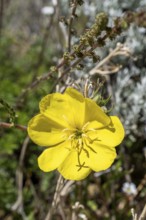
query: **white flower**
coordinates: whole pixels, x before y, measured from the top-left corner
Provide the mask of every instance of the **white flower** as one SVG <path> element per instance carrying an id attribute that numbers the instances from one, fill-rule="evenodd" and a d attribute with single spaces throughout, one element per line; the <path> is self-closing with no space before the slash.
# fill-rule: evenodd
<path id="1" fill-rule="evenodd" d="M 125 182 L 123 185 L 122 190 L 125 194 L 130 195 L 136 195 L 137 193 L 136 185 L 133 183 Z"/>

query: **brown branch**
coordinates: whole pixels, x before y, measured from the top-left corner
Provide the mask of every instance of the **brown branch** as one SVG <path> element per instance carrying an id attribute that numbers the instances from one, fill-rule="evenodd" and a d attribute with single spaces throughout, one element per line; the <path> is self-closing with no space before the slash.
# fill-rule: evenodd
<path id="1" fill-rule="evenodd" d="M 71 66 L 67 68 L 66 69 L 61 75 L 55 82 L 51 90 L 51 93 L 53 91 L 55 87 L 66 74 L 72 70 L 70 69 L 72 69 L 78 65 L 87 55 L 88 54 L 95 50 L 99 45 L 98 43 L 97 43 L 93 45 L 92 48 L 89 49 L 82 57 L 83 58 L 79 58 L 71 64 Z M 105 34 L 105 36 L 101 39 L 105 40 L 107 38 L 107 34 Z"/>
<path id="2" fill-rule="evenodd" d="M 114 38 L 118 35 L 120 34 L 122 30 L 120 32 L 119 27 L 120 26 L 115 25 L 110 31 L 110 34 L 109 32 L 105 34 L 101 39 L 100 37 L 100 41 L 99 44 L 97 39 L 97 43 L 94 43 L 91 48 L 84 53 L 81 58 L 76 58 L 76 61 L 75 61 L 67 68 L 65 70 L 57 80 L 56 79 L 53 74 L 52 71 L 50 71 L 46 74 L 43 75 L 39 77 L 33 82 L 29 85 L 28 85 L 26 89 L 24 89 L 20 95 L 17 100 L 17 104 L 19 105 L 19 102 L 23 101 L 21 99 L 25 97 L 28 92 L 39 85 L 40 83 L 49 79 L 50 78 L 51 78 L 57 81 L 55 83 L 53 86 L 53 89 L 51 91 L 55 88 L 56 84 L 63 78 L 66 73 L 70 72 L 70 70 L 76 66 L 86 57 L 91 53 L 98 47 L 101 47 L 101 42 L 106 42 L 104 41 L 110 37 L 111 39 Z M 66 60 L 62 59 L 62 60 L 55 68 L 56 73 L 58 70 L 66 64 Z M 72 51 L 74 52 L 70 53 L 70 57 L 76 56 L 76 51 Z M 82 47 L 83 47 L 84 43 L 80 43 L 78 46 L 79 51 Z M 115 37 L 115 32 L 116 34 L 116 36 Z M 116 32 L 117 31 L 117 34 Z"/>
<path id="3" fill-rule="evenodd" d="M 78 5 L 76 0 L 73 0 L 72 3 L 71 8 L 72 6 L 72 9 L 69 21 L 68 26 L 68 52 L 71 52 L 71 44 L 72 30 L 73 21 L 76 15 L 75 15 L 77 7 L 77 5 Z"/>
<path id="4" fill-rule="evenodd" d="M 66 68 L 66 69 L 57 80 L 56 79 L 53 75 L 51 71 L 46 74 L 43 75 L 39 77 L 37 77 L 37 79 L 33 82 L 24 90 L 23 91 L 18 98 L 17 101 L 16 105 L 18 104 L 23 97 L 25 97 L 25 96 L 28 92 L 36 87 L 42 82 L 48 80 L 49 78 L 53 78 L 55 80 L 56 80 L 53 86 L 51 92 L 53 91 L 55 87 L 58 83 L 64 76 L 67 73 L 84 59 L 87 55 L 89 53 L 96 49 L 99 45 L 98 43 L 97 43 L 93 45 L 92 48 L 89 49 L 86 54 L 84 54 L 82 58 L 79 58 L 74 62 L 69 66 L 71 67 Z M 56 71 L 57 71 L 67 62 L 64 59 L 56 66 Z M 106 34 L 102 39 L 104 40 L 105 39 L 109 36 Z M 70 56 L 72 56 L 76 53 L 74 52 L 76 51 L 72 52 Z"/>
<path id="5" fill-rule="evenodd" d="M 0 127 L 7 128 L 13 128 L 11 127 L 17 128 L 23 131 L 26 131 L 27 129 L 27 127 L 22 125 L 10 123 L 2 122 L 0 122 Z"/>
<path id="6" fill-rule="evenodd" d="M 54 85 L 52 90 L 54 89 L 56 85 L 60 80 L 61 79 L 62 79 L 67 72 L 68 72 L 74 67 L 78 64 L 87 56 L 88 56 L 88 52 L 89 53 L 96 49 L 99 45 L 100 44 L 94 44 L 91 49 L 88 50 L 87 53 L 82 56 L 82 58 L 77 58 L 77 59 L 74 63 L 70 65 L 70 67 L 65 70 L 57 80 L 56 79 L 53 74 L 52 71 L 50 71 L 47 73 L 41 76 L 36 78 L 36 80 L 27 86 L 22 92 L 18 98 L 16 102 L 16 105 L 17 107 L 22 100 L 20 99 L 22 99 L 26 96 L 28 92 L 36 87 L 42 82 L 47 80 L 51 78 L 57 81 L 56 82 Z M 61 58 L 61 62 L 55 67 L 55 70 L 56 72 L 66 64 L 66 60 L 62 59 Z M 76 52 L 77 51 L 73 51 L 70 55 L 71 57 L 75 56 Z M 102 38 L 102 40 L 106 39 L 108 36 L 108 34 L 106 34 L 105 37 Z M 83 44 L 80 44 L 79 47 L 79 49 L 82 48 Z"/>

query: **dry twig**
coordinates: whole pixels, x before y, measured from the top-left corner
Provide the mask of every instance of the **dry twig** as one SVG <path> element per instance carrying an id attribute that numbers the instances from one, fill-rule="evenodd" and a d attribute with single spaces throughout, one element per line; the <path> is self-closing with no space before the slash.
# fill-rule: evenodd
<path id="1" fill-rule="evenodd" d="M 76 0 L 72 0 L 72 6 L 71 4 L 72 9 L 70 17 L 68 24 L 68 52 L 71 52 L 71 41 L 72 31 L 72 27 L 73 21 L 76 15 L 75 12 L 76 14 L 77 5 L 78 5 Z"/>
<path id="2" fill-rule="evenodd" d="M 52 204 L 50 209 L 48 213 L 45 218 L 45 220 L 51 220 L 52 218 L 52 216 L 54 212 L 57 207 L 60 200 L 60 193 L 62 188 L 63 182 L 63 177 L 60 175 L 58 179 L 55 192 Z"/>
<path id="3" fill-rule="evenodd" d="M 17 128 L 21 130 L 24 131 L 28 130 L 27 129 L 27 127 L 22 125 L 10 123 L 2 122 L 0 122 L 0 127 L 7 128 L 14 128 L 12 127 Z"/>
<path id="4" fill-rule="evenodd" d="M 119 71 L 122 67 L 121 65 L 116 66 L 116 65 L 111 64 L 110 62 L 112 58 L 120 55 L 125 56 L 127 57 L 132 56 L 130 49 L 123 44 L 119 43 L 117 43 L 116 47 L 113 51 L 112 49 L 109 54 L 92 69 L 91 68 L 90 75 L 93 75 L 97 73 L 103 75 L 115 73 Z"/>
<path id="5" fill-rule="evenodd" d="M 29 143 L 29 139 L 30 140 L 28 136 L 27 136 L 24 141 L 22 146 L 20 154 L 18 167 L 16 171 L 16 179 L 18 191 L 18 196 L 16 201 L 11 208 L 12 211 L 17 211 L 20 215 L 21 213 L 21 215 L 24 220 L 28 219 L 26 217 L 25 211 L 24 213 L 23 200 L 23 174 L 24 160 L 26 153 L 27 148 Z"/>

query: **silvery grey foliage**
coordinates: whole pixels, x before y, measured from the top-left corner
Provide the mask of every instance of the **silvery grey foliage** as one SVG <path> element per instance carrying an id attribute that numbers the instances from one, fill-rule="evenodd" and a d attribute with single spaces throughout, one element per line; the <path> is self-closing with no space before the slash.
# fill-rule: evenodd
<path id="1" fill-rule="evenodd" d="M 142 56 L 146 50 L 146 40 L 145 36 L 146 32 L 146 29 L 141 27 L 137 27 L 133 23 L 130 28 L 122 34 L 122 35 L 112 42 L 111 41 L 107 42 L 106 46 L 100 50 L 97 48 L 97 54 L 104 58 L 108 53 L 110 48 L 114 49 L 117 42 L 123 43 L 131 50 L 133 54 L 133 58 L 127 58 L 119 57 L 113 60 L 114 64 L 122 64 L 123 68 L 116 74 L 111 76 L 111 82 L 113 90 L 114 102 L 114 112 L 120 116 L 123 122 L 125 127 L 126 133 L 133 142 L 138 137 L 143 137 L 146 133 L 146 71 L 146 59 Z M 143 10 L 146 6 L 146 0 L 142 0 L 138 1 L 134 0 L 130 1 L 124 0 L 115 0 L 111 1 L 107 0 L 98 0 L 98 6 L 96 1 L 86 1 L 85 8 L 87 7 L 92 9 L 94 3 L 96 10 L 94 12 L 103 11 L 109 14 L 112 19 L 118 16 L 122 16 L 125 11 L 132 10 Z M 91 64 L 89 62 L 89 67 Z"/>
<path id="2" fill-rule="evenodd" d="M 146 41 L 144 37 L 146 29 L 141 28 L 137 28 L 133 25 L 127 32 L 126 42 L 125 42 L 128 47 L 133 51 L 134 60 L 129 59 L 125 62 L 124 67 L 116 76 L 116 83 L 114 87 L 115 95 L 115 111 L 120 112 L 124 122 L 127 134 L 133 134 L 137 136 L 145 136 L 146 112 L 146 75 L 146 61 L 142 54 L 144 54 L 146 49 Z M 130 136 L 133 137 L 135 136 Z"/>

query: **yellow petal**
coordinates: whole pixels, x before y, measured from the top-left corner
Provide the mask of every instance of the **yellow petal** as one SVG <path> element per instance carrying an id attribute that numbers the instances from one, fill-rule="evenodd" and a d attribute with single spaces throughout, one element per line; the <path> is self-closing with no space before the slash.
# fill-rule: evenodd
<path id="1" fill-rule="evenodd" d="M 116 157 L 116 153 L 115 148 L 110 148 L 105 146 L 95 145 L 96 144 L 92 145 L 92 147 L 96 153 L 95 153 L 91 151 L 89 153 L 89 157 L 86 161 L 86 164 L 93 170 L 97 172 L 108 169 L 112 164 L 114 161 Z"/>
<path id="2" fill-rule="evenodd" d="M 69 146 L 70 148 L 70 144 L 69 142 L 65 142 L 55 147 L 52 147 L 45 150 L 43 152 L 39 157 L 38 160 L 38 164 L 41 170 L 45 171 L 43 172 L 48 172 L 53 170 L 59 167 L 62 162 L 63 162 L 70 152 L 68 148 Z"/>
<path id="3" fill-rule="evenodd" d="M 48 118 L 52 120 L 58 124 L 59 124 L 65 127 L 68 127 L 68 122 L 66 120 L 66 114 L 68 114 L 69 110 L 69 106 L 67 100 L 67 99 L 63 94 L 57 93 L 53 93 L 55 94 L 48 95 L 44 97 L 43 98 L 40 102 L 39 106 L 40 108 L 40 112 L 46 116 Z M 69 117 L 68 121 L 70 119 Z"/>
<path id="4" fill-rule="evenodd" d="M 49 94 L 42 98 L 39 104 L 40 111 L 42 114 L 47 110 L 50 105 L 51 98 L 53 97 L 54 93 L 53 94 Z"/>
<path id="5" fill-rule="evenodd" d="M 118 117 L 114 116 L 111 116 L 111 121 L 110 125 L 102 129 L 97 130 L 96 132 L 92 132 L 88 133 L 88 136 L 92 139 L 96 138 L 100 141 L 98 143 L 102 145 L 108 146 L 110 147 L 114 147 L 120 144 L 122 141 L 124 137 L 124 130 L 123 126 Z"/>
<path id="6" fill-rule="evenodd" d="M 90 168 L 84 168 L 84 167 L 80 169 L 79 168 L 78 156 L 77 151 L 73 150 L 75 151 L 71 151 L 70 153 L 66 158 L 63 163 L 59 166 L 58 170 L 62 175 L 65 179 L 74 180 L 80 180 L 85 178 L 90 174 L 91 170 Z M 81 163 L 83 162 L 82 160 Z"/>
<path id="7" fill-rule="evenodd" d="M 73 128 L 77 128 L 81 129 L 83 125 L 84 121 L 85 105 L 85 101 L 83 96 L 79 92 L 72 88 L 67 88 L 64 94 L 57 93 L 50 95 L 45 96 L 41 101 L 40 104 L 40 109 L 41 113 L 45 115 L 46 117 L 50 118 L 63 126 Z"/>
<path id="8" fill-rule="evenodd" d="M 84 96 L 78 91 L 76 89 L 69 87 L 68 87 L 65 92 L 64 94 L 67 94 L 72 98 L 80 102 L 84 102 L 85 100 Z"/>
<path id="9" fill-rule="evenodd" d="M 103 124 L 98 121 L 90 121 L 92 122 L 87 122 L 87 124 L 85 126 L 85 131 L 88 132 L 92 131 L 96 131 L 100 129 L 105 127 L 104 124 Z"/>
<path id="10" fill-rule="evenodd" d="M 41 146 L 50 146 L 55 145 L 64 141 L 64 135 L 62 131 L 63 127 L 58 124 L 57 123 L 57 122 L 52 121 L 44 116 L 45 115 L 39 114 L 38 114 L 29 121 L 28 128 L 28 133 L 31 139 L 37 144 Z"/>
<path id="11" fill-rule="evenodd" d="M 101 107 L 98 106 L 93 100 L 86 98 L 86 114 L 85 123 L 94 121 L 94 124 L 90 126 L 90 123 L 87 129 L 94 128 L 99 128 L 107 126 L 110 122 L 110 120 L 109 116 L 106 115 L 101 108 Z"/>
<path id="12" fill-rule="evenodd" d="M 67 88 L 64 94 L 65 95 L 68 97 L 68 101 L 70 108 L 70 114 L 72 114 L 73 120 L 73 127 L 80 129 L 81 129 L 84 123 L 85 119 L 85 99 L 83 95 L 79 92 L 76 90 L 72 88 Z"/>

